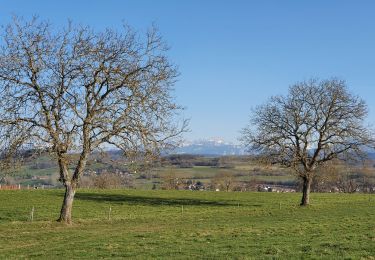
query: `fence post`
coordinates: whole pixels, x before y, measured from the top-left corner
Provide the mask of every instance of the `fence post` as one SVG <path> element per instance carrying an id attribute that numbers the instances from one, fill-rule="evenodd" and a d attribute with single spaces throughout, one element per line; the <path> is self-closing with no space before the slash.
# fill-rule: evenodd
<path id="1" fill-rule="evenodd" d="M 33 222 L 34 212 L 34 206 L 33 206 L 30 214 L 30 218 L 31 222 Z"/>
<path id="2" fill-rule="evenodd" d="M 108 220 L 111 220 L 111 212 L 112 210 L 110 205 L 108 215 Z"/>

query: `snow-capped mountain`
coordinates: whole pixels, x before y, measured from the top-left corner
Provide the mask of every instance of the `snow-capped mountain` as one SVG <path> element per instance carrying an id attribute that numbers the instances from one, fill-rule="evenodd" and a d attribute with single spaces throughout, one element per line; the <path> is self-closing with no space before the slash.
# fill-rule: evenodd
<path id="1" fill-rule="evenodd" d="M 245 154 L 245 150 L 242 146 L 227 142 L 220 138 L 216 137 L 214 138 L 197 140 L 183 143 L 183 144 L 173 152 L 180 154 L 189 154 L 210 155 L 241 155 Z"/>

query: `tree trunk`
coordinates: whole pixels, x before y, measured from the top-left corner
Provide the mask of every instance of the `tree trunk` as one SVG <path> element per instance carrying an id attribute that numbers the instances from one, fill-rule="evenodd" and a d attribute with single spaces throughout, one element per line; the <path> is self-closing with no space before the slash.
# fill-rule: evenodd
<path id="1" fill-rule="evenodd" d="M 66 189 L 62 206 L 59 219 L 58 220 L 59 222 L 63 222 L 69 224 L 71 224 L 72 216 L 72 208 L 74 197 L 76 191 L 74 186 L 69 183 L 66 183 L 65 186 Z"/>
<path id="2" fill-rule="evenodd" d="M 311 177 L 303 177 L 303 187 L 302 194 L 303 192 L 302 199 L 300 204 L 301 206 L 305 206 L 309 205 L 310 191 L 311 181 Z"/>
<path id="3" fill-rule="evenodd" d="M 70 179 L 68 169 L 64 159 L 59 157 L 60 177 L 65 187 L 65 193 L 63 202 L 60 213 L 60 217 L 57 221 L 66 223 L 67 224 L 71 224 L 72 220 L 72 209 L 74 197 L 76 192 L 76 188 L 78 184 L 79 177 L 80 177 L 85 167 L 87 159 L 88 153 L 86 150 L 82 151 L 82 152 L 79 160 L 73 175 Z"/>

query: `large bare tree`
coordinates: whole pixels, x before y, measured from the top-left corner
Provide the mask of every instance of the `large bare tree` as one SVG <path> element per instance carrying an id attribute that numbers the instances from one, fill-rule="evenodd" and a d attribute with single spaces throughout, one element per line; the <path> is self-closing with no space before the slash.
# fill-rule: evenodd
<path id="1" fill-rule="evenodd" d="M 266 103 L 255 108 L 251 117 L 251 124 L 242 131 L 242 141 L 249 146 L 250 150 L 255 151 L 276 163 L 280 163 L 293 168 L 303 182 L 303 193 L 301 205 L 308 205 L 312 178 L 318 166 L 323 166 L 326 162 L 336 159 L 352 158 L 363 155 L 362 150 L 365 146 L 372 146 L 374 142 L 371 129 L 364 124 L 367 114 L 367 106 L 363 100 L 349 92 L 344 81 L 335 79 L 320 81 L 314 80 L 298 83 L 290 87 L 288 95 L 284 96 L 274 96 Z"/>
<path id="2" fill-rule="evenodd" d="M 166 54 L 167 48 L 157 31 L 153 27 L 143 36 L 126 26 L 119 31 L 108 29 L 98 32 L 89 27 L 75 26 L 70 23 L 65 28 L 59 29 L 54 28 L 47 22 L 35 18 L 29 21 L 15 18 L 12 23 L 6 26 L 0 44 L 0 129 L 3 158 L 14 158 L 15 152 L 25 149 L 25 145 L 49 149 L 55 156 L 59 166 L 60 179 L 66 190 L 59 221 L 71 223 L 72 205 L 79 179 L 83 172 L 90 152 L 96 149 L 116 147 L 128 152 L 154 153 L 160 149 L 174 144 L 186 127 L 186 120 L 177 120 L 181 107 L 176 104 L 172 95 L 172 88 L 178 74 L 175 66 L 171 64 Z M 68 156 L 73 153 L 79 153 L 79 158 L 72 166 Z"/>

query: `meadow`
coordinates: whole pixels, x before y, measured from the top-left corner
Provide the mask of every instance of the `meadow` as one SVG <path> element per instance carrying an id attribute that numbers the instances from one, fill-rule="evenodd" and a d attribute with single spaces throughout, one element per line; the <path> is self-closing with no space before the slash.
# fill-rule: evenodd
<path id="1" fill-rule="evenodd" d="M 375 196 L 366 194 L 323 194 L 313 193 L 311 199 L 312 206 L 306 207 L 297 206 L 301 195 L 296 193 L 209 192 L 205 191 L 119 190 L 78 190 L 73 210 L 73 224 L 68 226 L 55 221 L 58 215 L 63 195 L 63 190 L 30 190 L 0 191 L 0 258 L 66 258 L 118 258 L 127 257 L 137 259 L 185 259 L 192 258 L 215 259 L 314 258 L 337 259 L 375 259 Z M 33 222 L 30 218 L 31 210 L 34 206 Z"/>

